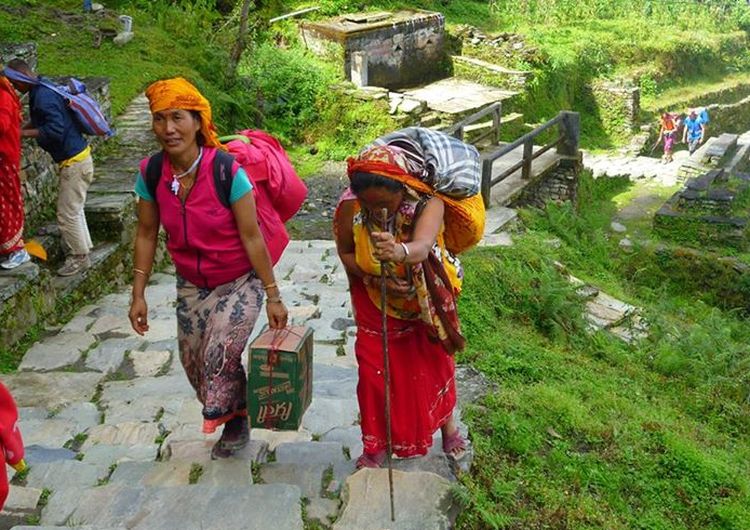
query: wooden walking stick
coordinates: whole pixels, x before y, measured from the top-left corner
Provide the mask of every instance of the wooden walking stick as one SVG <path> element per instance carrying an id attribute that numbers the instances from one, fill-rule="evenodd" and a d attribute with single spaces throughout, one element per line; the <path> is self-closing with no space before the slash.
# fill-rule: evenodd
<path id="1" fill-rule="evenodd" d="M 387 328 L 386 291 L 386 262 L 381 259 L 380 264 L 381 294 L 380 299 L 382 322 L 382 345 L 384 361 L 385 397 L 385 408 L 386 436 L 387 444 L 386 453 L 388 473 L 391 521 L 395 521 L 393 477 L 392 460 L 391 418 L 390 375 L 388 348 Z M 388 230 L 388 211 L 386 207 L 381 210 L 383 232 Z"/>

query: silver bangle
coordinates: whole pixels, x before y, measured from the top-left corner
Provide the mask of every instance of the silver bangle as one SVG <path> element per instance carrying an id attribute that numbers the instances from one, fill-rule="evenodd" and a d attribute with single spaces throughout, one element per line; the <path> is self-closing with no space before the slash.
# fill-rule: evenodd
<path id="1" fill-rule="evenodd" d="M 402 242 L 400 242 L 400 244 L 404 251 L 404 257 L 401 261 L 403 262 L 401 263 L 405 263 L 410 253 L 406 243 Z"/>

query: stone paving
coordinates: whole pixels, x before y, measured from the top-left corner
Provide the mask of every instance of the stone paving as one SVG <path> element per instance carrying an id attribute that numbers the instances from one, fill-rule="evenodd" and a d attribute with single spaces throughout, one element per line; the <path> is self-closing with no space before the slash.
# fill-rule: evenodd
<path id="1" fill-rule="evenodd" d="M 674 153 L 672 162 L 664 164 L 658 156 L 654 157 L 622 155 L 584 153 L 583 161 L 584 167 L 592 172 L 595 178 L 602 176 L 615 177 L 622 176 L 634 180 L 648 179 L 656 181 L 665 186 L 672 186 L 679 182 L 678 172 L 683 164 L 690 158 L 687 151 L 678 151 Z"/>
<path id="2" fill-rule="evenodd" d="M 177 357 L 174 277 L 170 274 L 154 274 L 146 293 L 149 304 L 150 330 L 144 338 L 132 332 L 127 318 L 129 289 L 106 296 L 81 309 L 64 327 L 37 342 L 28 350 L 17 373 L 2 377 L 18 402 L 30 469 L 26 476 L 16 478 L 6 510 L 0 514 L 0 529 L 32 520 L 48 527 L 74 527 L 104 529 L 302 529 L 313 521 L 339 530 L 377 528 L 450 528 L 456 511 L 449 488 L 457 478 L 440 448 L 439 432 L 432 452 L 425 458 L 395 461 L 396 523 L 389 522 L 386 470 L 355 471 L 354 461 L 362 450 L 356 397 L 357 367 L 353 352 L 354 330 L 346 281 L 332 241 L 293 241 L 275 269 L 292 321 L 315 329 L 313 400 L 298 431 L 281 432 L 253 429 L 251 445 L 229 461 L 210 461 L 209 450 L 217 435 L 201 434 L 201 410 Z M 263 311 L 254 333 L 266 325 Z"/>

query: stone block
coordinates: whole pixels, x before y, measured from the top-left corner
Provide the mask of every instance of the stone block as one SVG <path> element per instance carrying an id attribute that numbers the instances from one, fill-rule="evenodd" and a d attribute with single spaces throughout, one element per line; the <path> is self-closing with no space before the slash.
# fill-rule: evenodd
<path id="1" fill-rule="evenodd" d="M 50 448 L 62 448 L 66 442 L 72 438 L 78 433 L 76 425 L 73 421 L 52 418 L 54 419 L 21 421 L 19 425 L 25 444 L 33 445 L 37 445 Z"/>
<path id="2" fill-rule="evenodd" d="M 52 492 L 48 499 L 45 507 L 43 508 L 41 516 L 41 523 L 45 525 L 54 525 L 64 527 L 69 518 L 76 508 L 86 489 L 75 487 L 71 487 Z"/>
<path id="3" fill-rule="evenodd" d="M 171 352 L 167 350 L 153 351 L 155 350 L 148 350 L 144 351 L 131 351 L 129 356 L 132 362 L 135 375 L 139 377 L 155 376 L 161 372 L 168 364 L 171 358 Z"/>
<path id="4" fill-rule="evenodd" d="M 5 504 L 0 514 L 0 528 L 9 528 L 16 525 L 25 523 L 28 517 L 38 514 L 37 505 L 42 493 L 41 489 L 29 487 L 22 487 L 11 485 L 8 494 Z"/>
<path id="5" fill-rule="evenodd" d="M 251 463 L 246 461 L 243 465 L 232 459 L 222 460 L 210 461 L 203 465 L 203 470 L 197 483 L 203 485 L 218 487 L 231 486 L 249 486 L 253 484 Z"/>
<path id="6" fill-rule="evenodd" d="M 55 448 L 43 447 L 38 445 L 28 444 L 24 435 L 25 451 L 25 460 L 29 466 L 34 466 L 40 464 L 49 463 L 66 460 L 73 460 L 77 456 L 75 452 L 65 448 Z"/>
<path id="7" fill-rule="evenodd" d="M 329 525 L 331 521 L 335 520 L 339 510 L 340 501 L 332 499 L 316 497 L 314 498 L 308 499 L 308 503 L 306 506 L 306 515 L 308 520 L 313 521 L 317 521 L 325 525 Z"/>
<path id="8" fill-rule="evenodd" d="M 80 402 L 68 405 L 62 409 L 54 417 L 54 419 L 63 420 L 69 420 L 75 424 L 76 433 L 81 433 L 96 425 L 100 424 L 101 413 L 93 402 Z"/>
<path id="9" fill-rule="evenodd" d="M 88 436 L 82 448 L 84 452 L 90 448 L 98 444 L 113 445 L 148 445 L 153 444 L 155 439 L 161 434 L 157 423 L 126 422 L 114 425 L 98 425 L 89 430 Z"/>
<path id="10" fill-rule="evenodd" d="M 27 479 L 27 486 L 40 489 L 48 489 L 54 491 L 77 487 L 82 488 L 93 487 L 99 480 L 108 476 L 109 471 L 106 467 L 81 462 L 74 460 L 67 460 L 31 466 Z"/>
<path id="11" fill-rule="evenodd" d="M 73 364 L 80 358 L 81 354 L 90 348 L 95 342 L 94 336 L 86 332 L 68 332 L 58 334 L 36 343 L 28 350 L 19 366 L 19 370 L 51 371 Z"/>
<path id="12" fill-rule="evenodd" d="M 87 448 L 83 454 L 83 462 L 95 465 L 104 466 L 108 468 L 113 464 L 118 464 L 122 462 L 133 461 L 146 462 L 155 461 L 158 455 L 159 446 L 153 443 L 149 444 L 129 445 L 113 445 L 100 443 L 91 447 Z"/>
<path id="13" fill-rule="evenodd" d="M 448 530 L 452 528 L 457 510 L 450 491 L 451 483 L 447 480 L 432 473 L 393 471 L 394 488 L 395 522 L 391 521 L 390 514 L 388 472 L 384 469 L 362 469 L 347 479 L 342 498 L 344 505 L 339 518 L 333 526 L 333 530 L 378 530 L 386 528 L 404 530 Z"/>
<path id="14" fill-rule="evenodd" d="M 275 450 L 276 462 L 281 463 L 306 463 L 315 464 L 319 463 L 331 465 L 345 461 L 342 444 L 338 442 L 297 442 L 280 444 Z"/>
<path id="15" fill-rule="evenodd" d="M 330 467 L 326 464 L 314 463 L 299 463 L 295 464 L 283 463 L 269 463 L 262 466 L 261 471 L 261 477 L 264 483 L 269 484 L 284 484 L 293 485 L 298 487 L 302 497 L 312 498 L 322 496 L 322 488 L 323 474 Z"/>
<path id="16" fill-rule="evenodd" d="M 119 525 L 135 530 L 172 530 L 176 528 L 188 530 L 221 530 L 239 528 L 250 530 L 264 530 L 270 528 L 302 530 L 303 526 L 299 501 L 299 488 L 283 485 L 257 485 L 240 487 L 234 486 L 218 487 L 200 484 L 165 488 L 151 487 L 128 487 L 117 483 L 90 490 L 71 516 L 72 520 L 85 521 L 98 529 Z M 252 517 L 248 517 L 248 511 L 237 507 L 253 507 Z"/>
<path id="17" fill-rule="evenodd" d="M 359 412 L 357 401 L 354 397 L 349 399 L 337 399 L 320 397 L 314 396 L 311 404 L 303 418 L 302 426 L 306 429 L 315 434 L 323 434 L 336 427 L 344 427 L 352 425 L 357 421 Z"/>
<path id="18" fill-rule="evenodd" d="M 54 373 L 23 373 L 4 375 L 3 382 L 8 388 L 19 406 L 38 406 L 52 410 L 73 402 L 90 401 L 103 374 L 93 373 L 80 373 L 56 372 Z"/>
<path id="19" fill-rule="evenodd" d="M 85 364 L 87 368 L 105 373 L 112 373 L 118 370 L 123 362 L 126 352 L 139 348 L 144 343 L 143 339 L 136 337 L 129 337 L 127 338 L 114 338 L 105 340 L 88 353 Z"/>

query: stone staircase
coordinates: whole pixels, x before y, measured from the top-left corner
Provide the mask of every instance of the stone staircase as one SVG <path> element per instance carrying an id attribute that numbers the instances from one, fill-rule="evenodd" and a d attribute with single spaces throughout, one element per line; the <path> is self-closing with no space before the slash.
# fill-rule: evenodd
<path id="1" fill-rule="evenodd" d="M 120 286 L 129 280 L 132 242 L 135 229 L 135 199 L 132 191 L 138 163 L 141 158 L 156 150 L 156 145 L 150 130 L 150 115 L 146 98 L 142 94 L 132 102 L 115 122 L 118 136 L 95 148 L 95 179 L 90 188 L 85 208 L 87 220 L 95 245 L 91 255 L 92 267 L 77 275 L 65 278 L 56 276 L 54 271 L 63 257 L 62 244 L 57 226 L 52 224 L 43 227 L 38 234 L 26 236 L 41 242 L 48 252 L 48 264 L 33 261 L 11 271 L 0 271 L 0 327 L 3 331 L 0 341 L 0 348 L 9 348 L 33 328 L 68 311 L 72 304 L 95 297 L 109 286 Z"/>
<path id="2" fill-rule="evenodd" d="M 298 431 L 252 430 L 252 441 L 242 453 L 226 461 L 210 461 L 208 451 L 218 436 L 201 434 L 202 413 L 177 356 L 174 275 L 154 274 L 147 290 L 150 330 L 144 338 L 132 333 L 127 317 L 129 302 L 128 288 L 89 303 L 56 333 L 37 342 L 25 354 L 19 372 L 2 377 L 20 407 L 20 430 L 24 435 L 30 472 L 14 479 L 6 509 L 0 513 L 0 528 L 33 521 L 51 528 L 129 529 L 326 528 L 353 530 L 368 528 L 451 528 L 458 508 L 451 493 L 458 472 L 468 471 L 470 456 L 457 468 L 443 455 L 438 430 L 432 450 L 426 457 L 395 461 L 396 523 L 389 521 L 387 470 L 354 470 L 354 461 L 362 451 L 356 395 L 357 367 L 354 351 L 354 329 L 346 280 L 332 241 L 293 241 L 276 267 L 283 298 L 289 303 L 291 321 L 314 328 L 313 400 Z M 479 399 L 488 386 L 479 372 L 458 368 L 459 407 Z M 263 311 L 255 327 L 256 333 L 267 322 Z"/>

